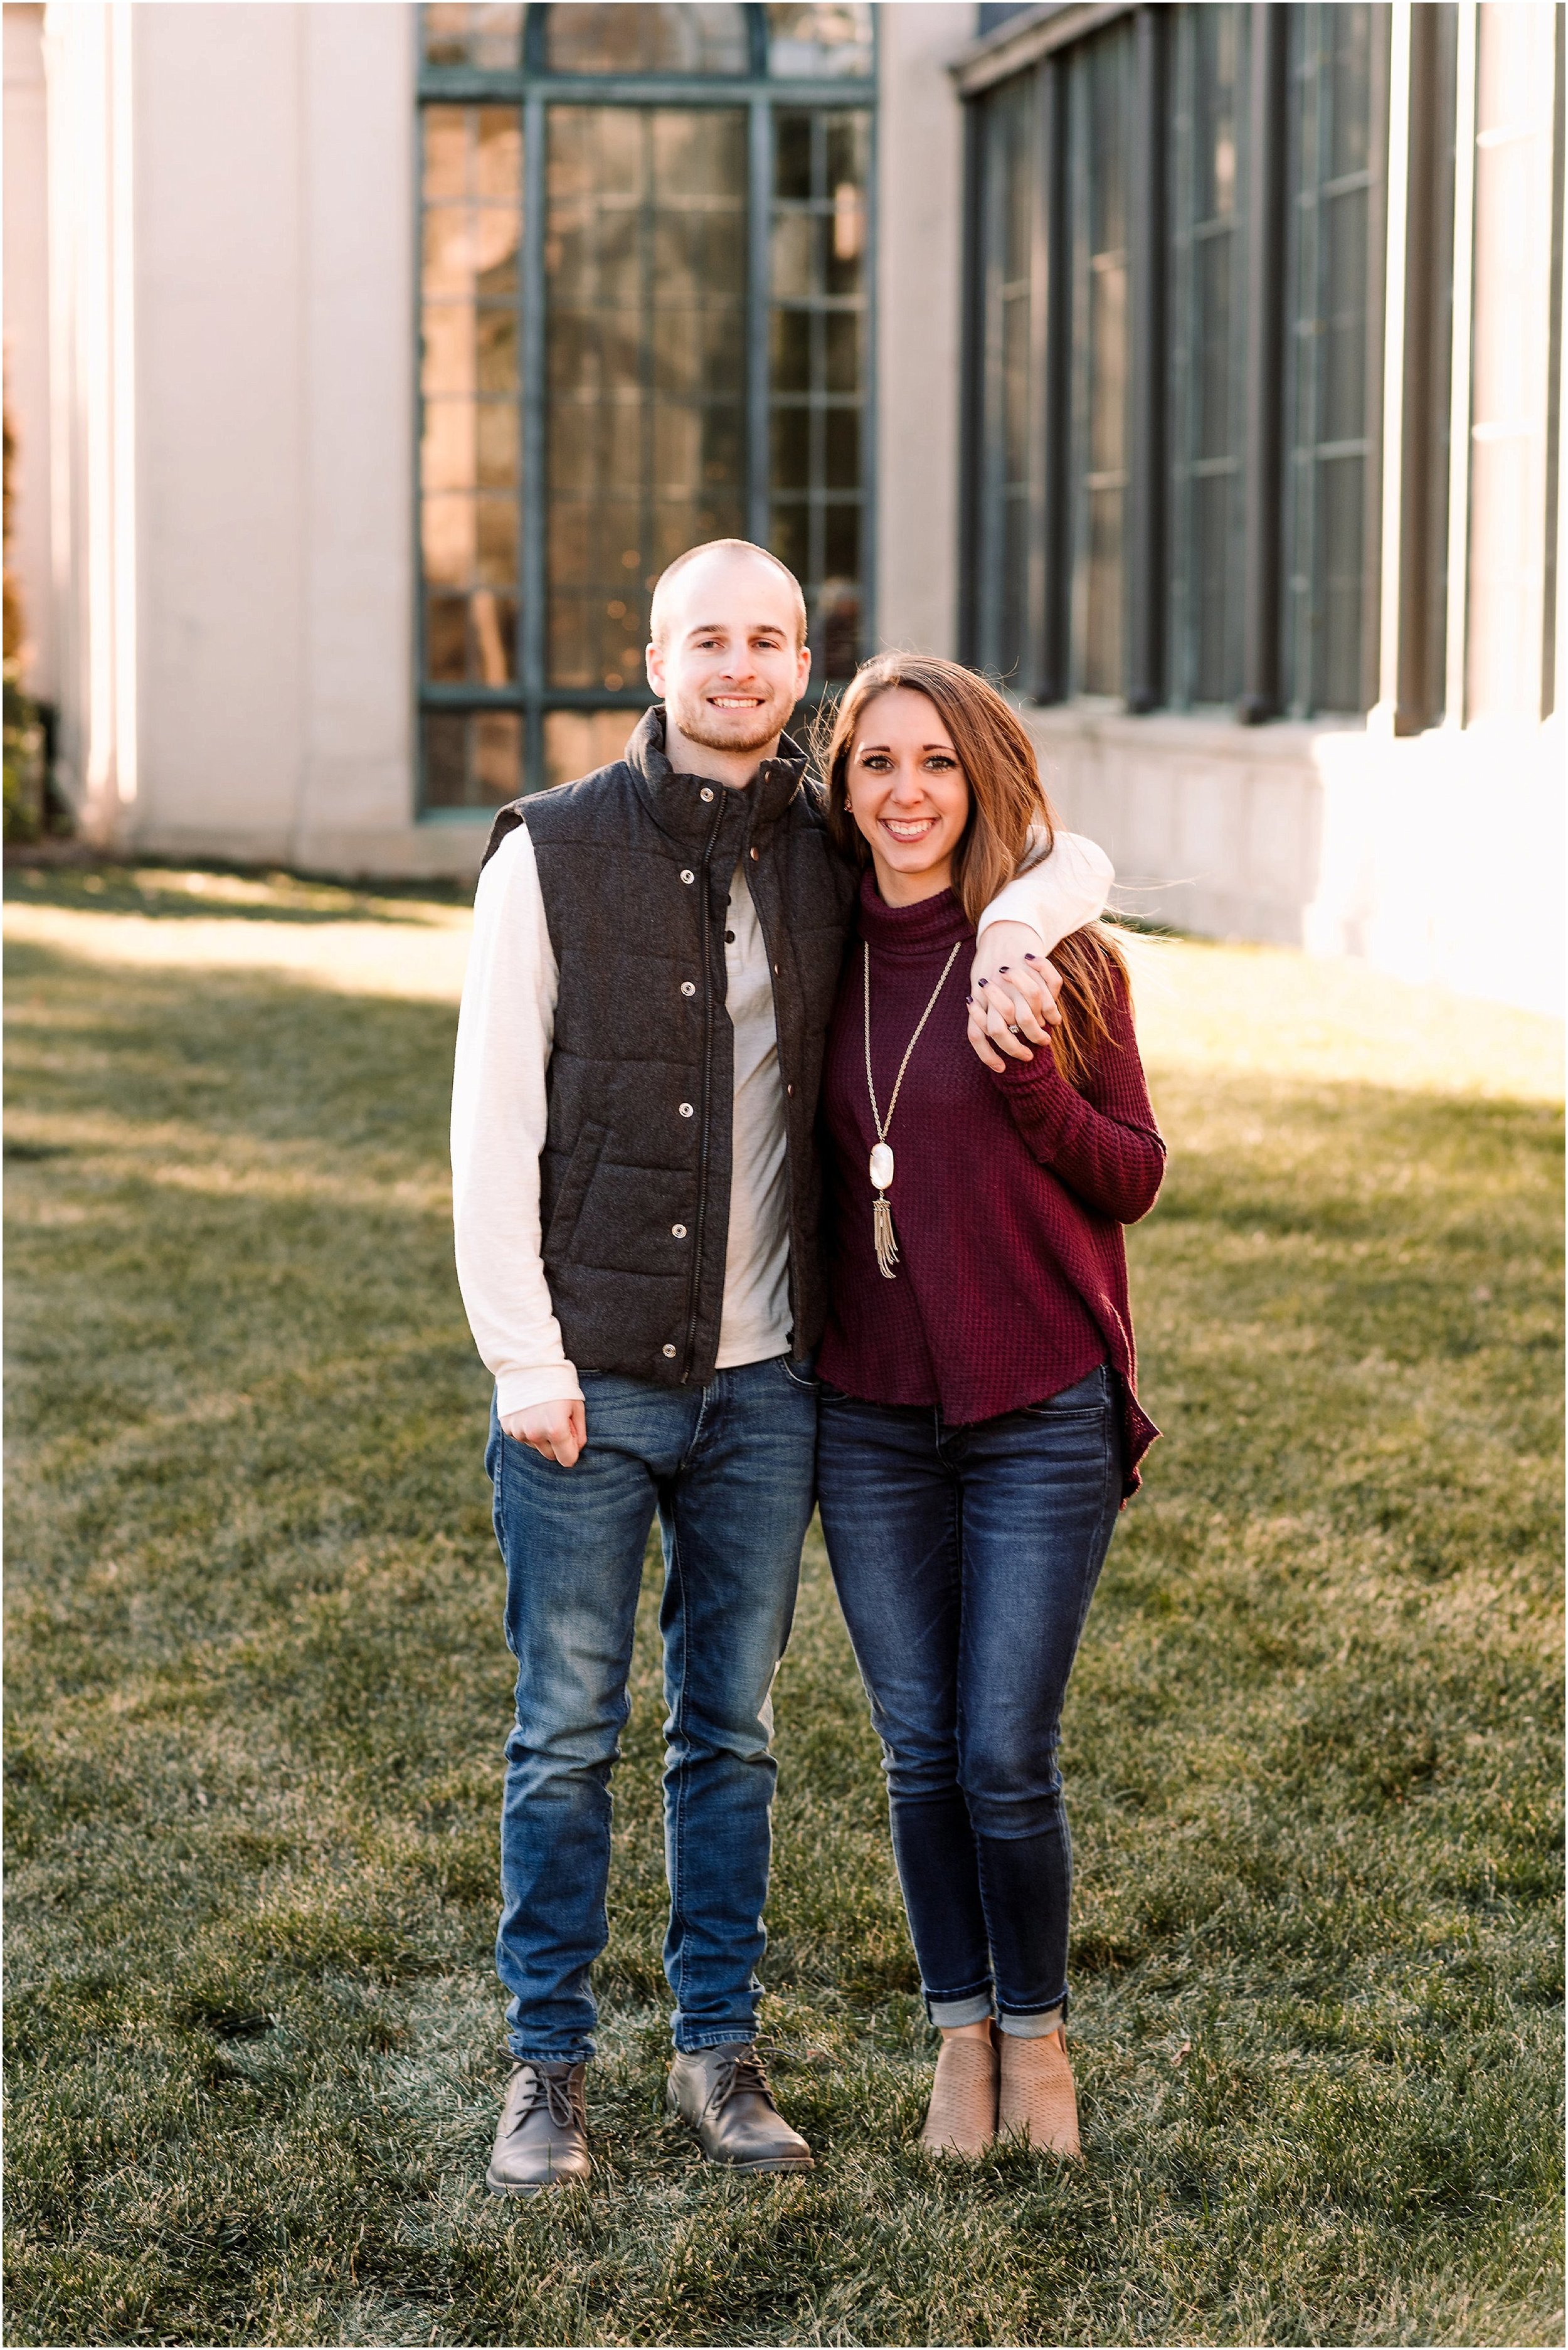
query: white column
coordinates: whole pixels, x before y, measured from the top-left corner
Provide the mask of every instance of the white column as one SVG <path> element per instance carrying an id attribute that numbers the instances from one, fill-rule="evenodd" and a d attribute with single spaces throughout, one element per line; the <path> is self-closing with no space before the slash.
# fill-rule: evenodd
<path id="1" fill-rule="evenodd" d="M 139 764 L 137 426 L 134 279 L 132 12 L 128 0 L 105 5 L 70 0 L 46 11 L 45 48 L 47 78 L 50 243 L 51 538 L 60 723 L 59 771 L 88 837 L 106 844 L 123 837 L 137 797 Z"/>
<path id="2" fill-rule="evenodd" d="M 945 0 L 884 0 L 878 10 L 878 224 L 877 643 L 954 655 L 958 639 L 959 462 L 963 200 L 961 108 L 946 67 L 973 34 L 974 10 Z"/>
<path id="3" fill-rule="evenodd" d="M 304 9 L 301 267 L 305 275 L 306 601 L 303 770 L 289 855 L 297 864 L 343 869 L 388 861 L 400 835 L 398 863 L 417 862 L 413 780 L 414 386 L 418 352 L 414 237 L 415 22 L 407 5 L 373 4 Z"/>
<path id="4" fill-rule="evenodd" d="M 5 366 L 7 416 L 15 437 L 12 479 L 13 505 L 8 565 L 14 571 L 22 606 L 21 682 L 31 695 L 53 702 L 57 694 L 50 556 L 50 515 L 47 92 L 42 47 L 43 5 L 9 5 L 4 11 L 4 207 Z"/>
<path id="5" fill-rule="evenodd" d="M 1558 9 L 1550 0 L 1485 0 L 1480 10 L 1474 154 L 1475 189 L 1466 688 L 1466 723 L 1483 720 L 1526 727 L 1538 724 L 1542 713 L 1545 557 L 1557 524 L 1547 513 L 1555 44 L 1562 37 Z"/>

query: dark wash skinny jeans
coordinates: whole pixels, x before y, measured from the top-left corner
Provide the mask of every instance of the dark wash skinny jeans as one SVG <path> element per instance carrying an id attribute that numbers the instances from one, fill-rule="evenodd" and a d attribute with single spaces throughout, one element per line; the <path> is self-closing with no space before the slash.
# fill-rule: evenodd
<path id="1" fill-rule="evenodd" d="M 815 1390 L 780 1357 L 717 1371 L 705 1388 L 667 1388 L 620 1375 L 584 1372 L 587 1447 L 568 1470 L 503 1433 L 493 1409 L 485 1463 L 493 1484 L 493 1524 L 507 1572 L 506 1638 L 519 1666 L 502 1820 L 502 1913 L 496 1950 L 513 2054 L 522 2061 L 580 2061 L 595 2055 L 591 1968 L 607 1941 L 612 1774 L 629 1708 L 628 1684 L 646 1539 L 657 1512 L 663 1532 L 665 1580 L 659 1619 L 664 1648 L 666 1861 L 671 1898 L 665 1951 L 676 2046 L 689 2052 L 754 2036 L 771 1847 L 773 1680 L 790 1632 L 803 1541 L 813 1509 Z"/>
<path id="2" fill-rule="evenodd" d="M 1060 1717 L 1075 1655 L 1118 1513 L 1122 1486 L 1119 1400 L 1114 1374 L 1106 1365 L 1046 1402 L 968 1426 L 949 1426 L 934 1409 L 879 1406 L 822 1388 L 817 1450 L 820 1509 L 832 1569 L 884 1752 L 895 1856 L 930 2021 L 950 2026 L 997 2016 L 1002 2029 L 1027 2037 L 1052 2027 L 1066 2002 L 1071 1850 L 1056 1756 Z"/>

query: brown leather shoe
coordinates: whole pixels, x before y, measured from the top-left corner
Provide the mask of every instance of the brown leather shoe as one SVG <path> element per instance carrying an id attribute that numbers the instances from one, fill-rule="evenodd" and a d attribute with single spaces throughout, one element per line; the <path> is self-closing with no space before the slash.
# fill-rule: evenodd
<path id="1" fill-rule="evenodd" d="M 584 2184 L 592 2169 L 587 2144 L 584 2064 L 519 2064 L 514 2066 L 507 2085 L 486 2182 L 493 2195 L 528 2196 L 548 2189 Z"/>
<path id="2" fill-rule="evenodd" d="M 675 2056 L 667 2083 L 666 2106 L 694 2126 L 704 2156 L 711 2162 L 747 2173 L 806 2170 L 815 2167 L 808 2145 L 779 2115 L 761 2059 L 751 2043 L 742 2042 Z"/>
<path id="3" fill-rule="evenodd" d="M 976 2158 L 989 2149 L 997 2131 L 999 2062 L 993 2028 L 990 2040 L 967 2036 L 944 2038 L 938 2060 L 927 2116 L 919 2143 L 931 2154 Z"/>
<path id="4" fill-rule="evenodd" d="M 1073 2160 L 1081 2158 L 1075 2082 L 1065 2048 L 1064 2028 L 1060 2026 L 1044 2037 L 1024 2038 L 1002 2033 L 998 2134 L 1013 2133 L 1036 2147 Z"/>

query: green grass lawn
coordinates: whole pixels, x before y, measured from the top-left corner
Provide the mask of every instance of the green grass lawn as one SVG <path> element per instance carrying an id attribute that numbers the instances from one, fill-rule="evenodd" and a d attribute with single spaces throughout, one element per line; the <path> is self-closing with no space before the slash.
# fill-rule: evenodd
<path id="1" fill-rule="evenodd" d="M 444 1149 L 452 1004 L 306 983 L 266 967 L 265 904 L 237 899 L 252 962 L 210 972 L 158 960 L 178 890 L 115 879 L 109 901 L 153 941 L 139 960 L 99 961 L 80 878 L 18 879 L 56 928 L 20 935 L 10 970 L 9 2339 L 22 2343 L 1560 2343 L 1559 1133 L 1547 1024 L 1281 956 L 1188 945 L 1156 951 L 1144 1024 L 1172 1166 L 1159 1210 L 1131 1241 L 1147 1404 L 1167 1432 L 1114 1544 L 1067 1708 L 1063 1756 L 1076 1835 L 1075 2043 L 1087 2159 L 1080 2169 L 1009 2150 L 971 2171 L 932 2168 L 914 2146 L 932 2055 L 890 1866 L 877 1754 L 815 1536 L 779 1700 L 780 1794 L 764 2032 L 783 2104 L 819 2153 L 809 2178 L 727 2183 L 657 2114 L 665 2057 L 657 1664 L 649 1581 L 618 1805 L 591 2194 L 527 2207 L 490 2199 L 482 2178 L 505 2059 L 491 1961 L 499 1780 L 511 1686 L 481 1451 L 487 1399 L 451 1272 Z M 344 898 L 345 917 L 410 931 L 420 909 Z M 331 893 L 286 903 L 284 920 L 331 912 Z"/>

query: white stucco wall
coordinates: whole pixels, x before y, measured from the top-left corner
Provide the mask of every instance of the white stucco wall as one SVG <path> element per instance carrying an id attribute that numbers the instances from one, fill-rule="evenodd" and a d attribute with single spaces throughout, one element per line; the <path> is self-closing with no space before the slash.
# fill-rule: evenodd
<path id="1" fill-rule="evenodd" d="M 1398 741 L 1357 723 L 1240 727 L 1227 721 L 1168 714 L 1140 718 L 1070 707 L 1025 712 L 1058 814 L 1104 844 L 1117 867 L 1120 910 L 1205 935 L 1265 941 L 1363 959 L 1400 976 L 1560 1015 L 1563 999 L 1563 735 L 1561 721 L 1544 727 L 1441 728 Z"/>
<path id="2" fill-rule="evenodd" d="M 962 119 L 947 70 L 949 60 L 973 36 L 975 8 L 948 0 L 889 0 L 878 9 L 877 443 L 878 447 L 877 635 L 879 645 L 957 654 L 962 203 Z"/>
<path id="3" fill-rule="evenodd" d="M 4 297 L 5 404 L 16 442 L 10 563 L 19 588 L 24 613 L 23 684 L 33 694 L 52 701 L 57 689 L 50 564 L 50 466 L 48 366 L 47 151 L 46 94 L 42 44 L 44 8 L 10 0 L 4 9 Z"/>
<path id="4" fill-rule="evenodd" d="M 223 3 L 136 9 L 135 83 L 140 738 L 133 839 L 149 849 L 382 871 L 426 871 L 467 864 L 462 845 L 412 823 L 413 17 L 405 5 Z"/>

